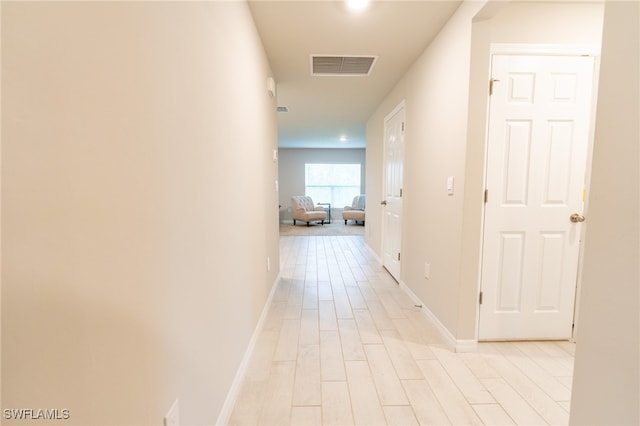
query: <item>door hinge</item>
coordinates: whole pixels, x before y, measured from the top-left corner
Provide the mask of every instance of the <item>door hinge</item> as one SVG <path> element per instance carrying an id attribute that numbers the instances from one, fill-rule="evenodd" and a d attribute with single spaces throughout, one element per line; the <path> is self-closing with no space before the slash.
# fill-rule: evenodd
<path id="1" fill-rule="evenodd" d="M 479 303 L 480 305 L 483 304 L 483 294 L 482 290 L 479 294 Z"/>
<path id="2" fill-rule="evenodd" d="M 403 190 L 404 189 L 400 188 L 399 195 L 401 198 L 403 195 Z"/>
<path id="3" fill-rule="evenodd" d="M 487 203 L 488 201 L 488 189 L 485 189 L 484 194 L 484 203 Z"/>
<path id="4" fill-rule="evenodd" d="M 401 260 L 401 256 L 399 252 L 397 255 L 397 260 L 400 261 Z"/>
<path id="5" fill-rule="evenodd" d="M 405 128 L 405 124 L 403 121 L 401 125 L 401 129 L 404 133 Z"/>
<path id="6" fill-rule="evenodd" d="M 493 93 L 494 84 L 495 82 L 499 82 L 501 80 L 495 79 L 490 79 L 489 86 L 489 95 L 491 96 Z"/>

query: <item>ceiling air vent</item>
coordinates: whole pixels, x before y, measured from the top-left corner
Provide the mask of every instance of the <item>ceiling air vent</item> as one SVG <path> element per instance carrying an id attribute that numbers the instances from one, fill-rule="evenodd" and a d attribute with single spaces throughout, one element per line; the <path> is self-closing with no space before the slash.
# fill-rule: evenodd
<path id="1" fill-rule="evenodd" d="M 342 56 L 320 55 L 311 55 L 311 71 L 313 76 L 368 76 L 377 58 L 374 56 Z"/>
<path id="2" fill-rule="evenodd" d="M 288 107 L 284 106 L 277 106 L 276 108 L 278 113 L 279 112 L 286 112 L 284 113 L 288 112 Z"/>

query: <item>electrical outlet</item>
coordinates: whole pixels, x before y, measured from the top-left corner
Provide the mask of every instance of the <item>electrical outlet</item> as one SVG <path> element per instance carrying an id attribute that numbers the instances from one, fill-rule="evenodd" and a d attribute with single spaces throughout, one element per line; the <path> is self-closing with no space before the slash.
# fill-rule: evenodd
<path id="1" fill-rule="evenodd" d="M 426 263 L 425 261 L 424 268 L 424 276 L 427 280 L 430 279 L 430 263 Z"/>
<path id="2" fill-rule="evenodd" d="M 179 404 L 178 399 L 176 399 L 169 410 L 165 416 L 164 421 L 164 426 L 180 426 L 179 413 Z"/>

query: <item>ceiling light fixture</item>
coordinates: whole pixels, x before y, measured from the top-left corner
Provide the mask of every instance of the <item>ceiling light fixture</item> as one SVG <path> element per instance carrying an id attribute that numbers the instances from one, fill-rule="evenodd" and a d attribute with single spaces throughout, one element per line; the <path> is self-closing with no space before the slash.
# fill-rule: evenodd
<path id="1" fill-rule="evenodd" d="M 367 8 L 369 3 L 369 0 L 347 0 L 347 5 L 350 10 L 354 11 L 358 11 L 363 10 Z"/>
<path id="2" fill-rule="evenodd" d="M 340 142 L 345 142 L 347 141 L 347 137 L 343 135 L 341 135 L 339 139 Z"/>

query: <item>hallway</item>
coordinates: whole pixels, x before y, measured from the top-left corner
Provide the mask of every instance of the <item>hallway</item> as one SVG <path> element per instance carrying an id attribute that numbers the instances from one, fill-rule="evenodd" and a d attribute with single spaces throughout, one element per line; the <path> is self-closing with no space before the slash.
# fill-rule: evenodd
<path id="1" fill-rule="evenodd" d="M 230 419 L 232 425 L 277 425 L 330 424 L 334 425 L 487 424 L 568 424 L 572 380 L 574 344 L 567 342 L 534 342 L 480 343 L 477 351 L 472 353 L 452 353 L 410 299 L 369 252 L 362 237 L 352 236 L 323 237 L 281 236 L 281 278 Z"/>

